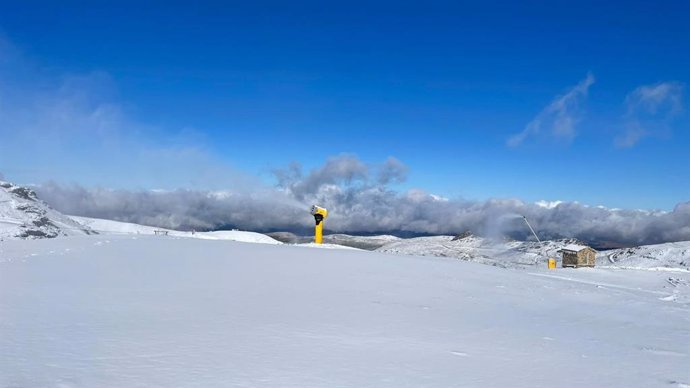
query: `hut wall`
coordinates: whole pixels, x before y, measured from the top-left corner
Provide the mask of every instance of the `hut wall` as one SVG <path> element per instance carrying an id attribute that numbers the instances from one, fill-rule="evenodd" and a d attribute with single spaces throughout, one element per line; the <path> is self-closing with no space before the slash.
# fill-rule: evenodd
<path id="1" fill-rule="evenodd" d="M 594 267 L 595 263 L 595 251 L 590 248 L 587 248 L 582 250 L 577 253 L 577 267 L 583 266 Z"/>
<path id="2" fill-rule="evenodd" d="M 562 267 L 594 267 L 595 263 L 596 252 L 590 248 L 586 248 L 576 253 L 564 251 L 562 259 Z"/>
<path id="3" fill-rule="evenodd" d="M 574 253 L 564 252 L 563 253 L 562 262 L 562 266 L 565 267 L 574 267 L 578 266 L 578 255 Z"/>
<path id="4" fill-rule="evenodd" d="M 584 262 L 582 265 L 592 267 L 594 267 L 595 263 L 596 253 L 593 249 L 589 248 L 583 250 Z"/>

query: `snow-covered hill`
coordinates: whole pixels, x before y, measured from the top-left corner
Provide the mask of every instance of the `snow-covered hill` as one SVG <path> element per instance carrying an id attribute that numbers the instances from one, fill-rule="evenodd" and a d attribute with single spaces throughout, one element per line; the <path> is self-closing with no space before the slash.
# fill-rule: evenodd
<path id="1" fill-rule="evenodd" d="M 391 253 L 424 256 L 450 257 L 502 267 L 528 266 L 545 263 L 548 257 L 555 258 L 559 256 L 557 251 L 563 247 L 576 241 L 572 239 L 557 240 L 540 243 L 488 239 L 470 234 L 465 234 L 461 236 L 440 236 L 422 237 L 398 240 L 385 245 L 377 249 L 377 251 Z"/>
<path id="2" fill-rule="evenodd" d="M 88 227 L 104 236 L 115 235 L 136 235 L 140 236 L 160 234 L 163 231 L 167 237 L 179 238 L 192 238 L 208 240 L 224 240 L 253 243 L 270 244 L 282 244 L 282 242 L 265 234 L 249 231 L 229 230 L 201 232 L 180 231 L 111 220 L 93 218 L 76 216 L 69 216 L 74 220 Z M 350 246 L 337 244 L 327 242 L 321 245 L 312 244 L 310 240 L 303 240 L 300 242 L 292 241 L 292 245 L 329 249 L 346 248 L 351 248 Z"/>
<path id="3" fill-rule="evenodd" d="M 158 232 L 166 232 L 169 237 L 189 237 L 212 240 L 228 240 L 257 243 L 272 244 L 280 244 L 280 242 L 263 234 L 253 232 L 243 231 L 184 232 L 124 222 L 84 217 L 70 216 L 65 215 L 55 210 L 39 199 L 32 189 L 16 185 L 9 182 L 0 181 L 0 240 L 17 239 L 34 239 L 91 234 L 117 235 L 126 234 L 135 234 L 152 235 Z"/>
<path id="4" fill-rule="evenodd" d="M 560 265 L 561 255 L 558 251 L 569 244 L 584 244 L 576 239 L 551 240 L 540 242 L 499 241 L 469 234 L 458 237 L 444 236 L 423 237 L 397 240 L 380 247 L 376 251 L 391 253 L 424 256 L 450 257 L 502 267 L 527 267 L 537 265 L 545 265 L 548 258 L 555 258 Z M 690 242 L 680 242 L 631 248 L 619 249 L 599 252 L 597 256 L 597 266 L 633 269 L 656 269 L 660 268 L 690 270 Z"/>
<path id="5" fill-rule="evenodd" d="M 229 231 L 196 232 L 180 231 L 173 230 L 117 221 L 74 216 L 69 217 L 83 225 L 87 226 L 93 230 L 105 235 L 120 235 L 124 234 L 147 235 L 153 235 L 157 233 L 165 232 L 168 237 L 182 237 L 212 240 L 227 240 L 243 242 L 271 244 L 280 244 L 282 243 L 266 235 L 254 232 L 233 230 Z"/>
<path id="6" fill-rule="evenodd" d="M 604 251 L 600 252 L 597 257 L 597 264 L 611 267 L 641 269 L 663 269 L 674 268 L 690 270 L 690 241 L 679 242 L 651 245 Z"/>
<path id="7" fill-rule="evenodd" d="M 74 220 L 88 227 L 104 236 L 115 235 L 136 235 L 140 236 L 153 235 L 165 233 L 164 237 L 181 238 L 192 238 L 208 240 L 225 240 L 251 243 L 272 244 L 282 244 L 282 242 L 265 234 L 250 231 L 228 230 L 201 232 L 180 231 L 117 221 L 77 216 L 69 216 Z M 313 243 L 309 240 L 304 239 L 300 242 L 292 241 L 291 244 L 309 247 L 328 249 L 354 249 L 356 248 L 343 244 L 338 244 L 327 242 L 330 240 L 325 238 L 326 243 L 319 245 Z M 363 237 L 363 241 L 369 241 L 367 237 Z M 356 239 L 356 235 L 351 237 Z"/>
<path id="8" fill-rule="evenodd" d="M 690 384 L 688 336 L 690 274 L 652 271 L 621 271 L 603 268 L 551 271 L 538 266 L 528 271 L 496 268 L 458 260 L 404 256 L 352 250 L 308 249 L 300 246 L 256 244 L 154 236 L 112 234 L 29 241 L 3 241 L 0 253 L 0 387 L 449 387 L 686 387 Z"/>
<path id="9" fill-rule="evenodd" d="M 50 238 L 59 236 L 80 235 L 94 233 L 91 229 L 79 223 L 51 208 L 39 199 L 33 190 L 4 181 L 0 181 L 0 240 L 18 238 L 34 239 L 39 238 Z"/>

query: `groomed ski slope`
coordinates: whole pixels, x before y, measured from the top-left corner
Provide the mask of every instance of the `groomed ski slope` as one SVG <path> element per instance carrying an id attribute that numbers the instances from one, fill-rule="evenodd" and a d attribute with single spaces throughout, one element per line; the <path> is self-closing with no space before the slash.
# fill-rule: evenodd
<path id="1" fill-rule="evenodd" d="M 690 385 L 690 301 L 688 297 L 690 275 L 646 271 L 505 269 L 452 259 L 405 256 L 359 251 L 155 236 L 112 235 L 75 237 L 35 241 L 5 241 L 0 246 L 0 387 L 534 387 L 684 387 Z"/>

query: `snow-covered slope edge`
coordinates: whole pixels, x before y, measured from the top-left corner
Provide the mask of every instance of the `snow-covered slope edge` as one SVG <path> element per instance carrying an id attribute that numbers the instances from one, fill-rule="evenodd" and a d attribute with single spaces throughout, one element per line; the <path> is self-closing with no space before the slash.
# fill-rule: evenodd
<path id="1" fill-rule="evenodd" d="M 26 239 L 49 238 L 61 236 L 90 234 L 94 232 L 89 228 L 53 209 L 39 199 L 33 190 L 4 181 L 0 181 L 0 239 Z"/>
<path id="2" fill-rule="evenodd" d="M 450 257 L 502 267 L 527 267 L 537 265 L 545 265 L 547 258 L 555 258 L 560 263 L 561 255 L 558 251 L 569 244 L 584 244 L 574 239 L 551 240 L 542 242 L 498 241 L 473 235 L 466 235 L 461 237 L 443 236 L 421 237 L 417 238 L 396 240 L 375 250 L 382 252 L 421 256 L 427 256 Z M 659 269 L 690 270 L 690 242 L 671 243 L 603 251 L 599 252 L 597 256 L 597 266 L 628 269 Z"/>
<path id="3" fill-rule="evenodd" d="M 558 256 L 558 250 L 567 245 L 578 241 L 573 239 L 567 239 L 551 241 L 546 241 L 541 244 L 534 242 L 506 241 L 498 241 L 470 234 L 461 236 L 440 236 L 422 237 L 398 240 L 385 245 L 377 249 L 377 251 L 390 253 L 423 256 L 450 257 L 502 267 L 516 267 L 531 266 L 546 262 L 546 258 Z"/>
<path id="4" fill-rule="evenodd" d="M 353 235 L 338 233 L 333 234 L 327 234 L 323 236 L 323 240 L 324 244 L 328 244 L 349 247 L 366 250 L 374 250 L 391 242 L 400 240 L 401 238 L 389 235 L 377 235 L 367 236 Z M 302 236 L 289 232 L 272 232 L 266 234 L 284 243 L 293 244 L 309 244 L 313 242 L 314 236 Z"/>
<path id="5" fill-rule="evenodd" d="M 177 237 L 184 237 L 213 240 L 227 240 L 243 242 L 271 244 L 281 244 L 281 242 L 263 234 L 254 232 L 233 230 L 229 231 L 195 232 L 179 231 L 118 221 L 76 216 L 70 216 L 70 218 L 79 223 L 85 225 L 101 234 L 133 234 L 152 235 L 158 232 L 166 232 L 168 236 Z"/>
<path id="6" fill-rule="evenodd" d="M 690 241 L 681 241 L 683 242 L 666 243 L 603 251 L 597 255 L 597 264 L 603 266 L 619 268 L 648 269 L 656 270 L 671 269 L 684 269 L 690 271 Z"/>

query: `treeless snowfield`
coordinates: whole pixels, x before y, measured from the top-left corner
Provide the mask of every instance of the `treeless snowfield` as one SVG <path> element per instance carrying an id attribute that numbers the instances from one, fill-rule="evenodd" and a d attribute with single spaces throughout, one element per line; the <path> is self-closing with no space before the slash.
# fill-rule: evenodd
<path id="1" fill-rule="evenodd" d="M 153 236 L 118 236 L 73 237 L 38 241 L 0 241 L 0 387 L 564 387 L 682 387 L 690 385 L 690 274 L 602 269 L 570 270 L 504 269 L 451 259 L 425 258 L 360 251 Z"/>

